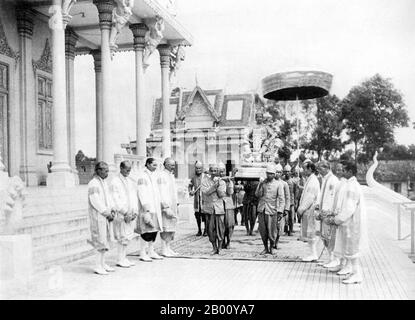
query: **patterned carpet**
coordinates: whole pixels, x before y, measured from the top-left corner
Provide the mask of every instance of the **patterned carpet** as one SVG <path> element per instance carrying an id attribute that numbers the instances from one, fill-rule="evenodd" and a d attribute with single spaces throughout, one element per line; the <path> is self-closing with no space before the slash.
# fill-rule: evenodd
<path id="1" fill-rule="evenodd" d="M 244 226 L 236 226 L 231 243 L 231 249 L 222 249 L 219 255 L 212 255 L 212 246 L 207 237 L 188 236 L 173 243 L 172 248 L 180 255 L 176 258 L 203 259 L 236 260 L 271 261 L 272 262 L 281 261 L 294 262 L 301 261 L 301 257 L 308 255 L 308 247 L 305 242 L 297 240 L 299 236 L 299 228 L 297 224 L 294 236 L 281 236 L 277 250 L 274 250 L 274 254 L 260 255 L 264 248 L 259 233 L 256 229 L 253 236 L 247 235 Z M 318 254 L 322 252 L 323 246 L 321 242 L 318 243 Z M 323 252 L 322 259 L 326 258 L 326 251 Z"/>

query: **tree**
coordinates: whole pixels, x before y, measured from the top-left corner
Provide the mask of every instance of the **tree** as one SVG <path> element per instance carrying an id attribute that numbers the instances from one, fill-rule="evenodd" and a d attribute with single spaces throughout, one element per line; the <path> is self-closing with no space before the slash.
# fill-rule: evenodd
<path id="1" fill-rule="evenodd" d="M 415 145 L 411 145 L 408 147 L 404 145 L 400 145 L 393 143 L 386 143 L 383 148 L 382 152 L 379 155 L 379 160 L 415 160 Z"/>
<path id="2" fill-rule="evenodd" d="M 352 88 L 341 104 L 341 114 L 340 119 L 343 123 L 345 129 L 350 138 L 350 142 L 354 142 L 356 151 L 361 145 L 363 153 L 356 157 L 367 163 L 373 156 L 376 150 L 380 148 L 387 142 L 394 143 L 394 129 L 400 127 L 404 127 L 408 126 L 409 120 L 405 104 L 400 92 L 396 90 L 390 79 L 384 79 L 378 73 L 376 75 L 359 85 Z"/>
<path id="3" fill-rule="evenodd" d="M 342 129 L 341 121 L 339 123 L 340 109 L 339 105 L 340 101 L 335 95 L 329 95 L 323 98 L 316 99 L 317 113 L 317 123 L 313 131 L 311 140 L 307 143 L 306 148 L 317 151 L 319 160 L 320 160 L 322 156 L 327 158 L 329 154 L 334 151 L 341 151 L 343 147 L 340 136 Z"/>

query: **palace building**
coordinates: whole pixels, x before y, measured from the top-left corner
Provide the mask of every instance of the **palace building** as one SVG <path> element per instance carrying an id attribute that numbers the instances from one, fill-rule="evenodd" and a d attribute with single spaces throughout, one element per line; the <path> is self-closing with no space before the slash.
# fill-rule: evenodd
<path id="1" fill-rule="evenodd" d="M 125 51 L 135 51 L 136 92 L 130 93 L 136 97 L 137 114 L 135 118 L 138 141 L 137 155 L 145 156 L 145 127 L 142 115 L 144 109 L 144 70 L 158 66 L 149 66 L 148 58 L 157 51 L 160 57 L 160 70 L 162 77 L 162 96 L 170 97 L 170 81 L 184 59 L 184 47 L 192 45 L 192 37 L 177 20 L 174 1 L 142 0 L 22 0 L 12 1 L 0 1 L 0 149 L 2 161 L 6 171 L 12 176 L 20 176 L 27 186 L 47 185 L 52 186 L 72 186 L 78 183 L 75 160 L 76 153 L 74 139 L 75 122 L 74 87 L 74 62 L 77 55 L 93 55 L 96 78 L 96 143 L 97 159 L 106 161 L 114 172 L 115 168 L 114 152 L 120 143 L 112 139 L 113 124 L 111 120 L 116 114 L 110 103 L 112 57 Z"/>
<path id="2" fill-rule="evenodd" d="M 177 179 L 187 179 L 194 174 L 194 163 L 198 160 L 203 162 L 206 167 L 211 164 L 222 162 L 226 165 L 228 173 L 240 165 L 243 139 L 249 134 L 249 129 L 255 121 L 256 112 L 264 109 L 265 105 L 261 98 L 255 93 L 226 94 L 224 90 L 204 90 L 197 85 L 191 92 L 177 88 L 172 93 L 169 103 L 172 155 L 177 164 Z M 151 131 L 150 136 L 147 140 L 147 154 L 161 159 L 163 150 L 162 145 L 164 133 L 163 124 L 162 99 L 157 99 L 153 108 Z M 122 146 L 133 153 L 137 145 L 133 142 Z"/>
<path id="3" fill-rule="evenodd" d="M 42 269 L 84 257 L 92 251 L 87 242 L 89 236 L 87 189 L 79 183 L 85 183 L 94 164 L 81 154 L 77 158 L 74 139 L 75 127 L 75 99 L 74 84 L 76 80 L 74 65 L 77 55 L 91 55 L 93 59 L 96 85 L 91 88 L 96 94 L 96 113 L 90 115 L 96 123 L 96 160 L 108 162 L 111 174 L 115 174 L 120 161 L 125 160 L 124 156 L 136 164 L 146 158 L 146 129 L 144 113 L 148 109 L 145 104 L 144 73 L 147 69 L 159 68 L 161 74 L 164 120 L 163 127 L 168 128 L 170 84 L 184 59 L 184 50 L 192 45 L 192 36 L 177 19 L 175 1 L 168 0 L 1 0 L 0 5 L 0 244 L 0 281 L 21 275 L 30 276 L 32 268 Z M 116 129 L 114 121 L 119 111 L 110 102 L 113 91 L 113 55 L 121 55 L 126 51 L 134 51 L 135 61 L 131 67 L 135 73 L 135 91 L 126 93 L 136 97 L 136 114 L 131 118 L 136 126 L 137 147 L 135 155 L 118 155 L 119 141 L 114 141 L 113 133 Z M 159 55 L 160 64 L 149 64 L 151 55 Z M 170 147 L 167 143 L 163 148 L 163 156 L 170 156 Z M 82 172 L 76 170 L 76 159 Z M 171 131 L 165 130 L 167 137 Z"/>

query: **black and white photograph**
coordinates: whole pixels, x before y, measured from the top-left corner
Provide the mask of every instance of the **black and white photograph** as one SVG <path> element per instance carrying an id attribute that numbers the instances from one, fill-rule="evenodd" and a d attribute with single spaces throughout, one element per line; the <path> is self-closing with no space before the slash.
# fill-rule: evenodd
<path id="1" fill-rule="evenodd" d="M 407 0 L 0 0 L 0 300 L 135 300 L 159 302 L 146 307 L 155 315 L 189 318 L 259 315 L 259 301 L 293 300 L 415 300 L 415 1 Z M 292 317 L 298 312 L 285 305 Z"/>

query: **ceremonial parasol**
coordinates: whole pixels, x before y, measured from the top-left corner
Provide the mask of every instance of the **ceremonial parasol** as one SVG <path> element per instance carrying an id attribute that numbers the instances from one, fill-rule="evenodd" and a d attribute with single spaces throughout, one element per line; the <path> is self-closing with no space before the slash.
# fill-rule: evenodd
<path id="1" fill-rule="evenodd" d="M 304 100 L 321 98 L 329 94 L 331 88 L 333 76 L 327 73 L 318 71 L 295 71 L 293 72 L 277 73 L 267 77 L 262 80 L 262 86 L 264 98 L 269 100 L 282 101 L 296 101 L 297 109 L 297 151 L 299 156 L 299 100 Z M 298 157 L 297 163 L 299 163 L 299 157 Z"/>

